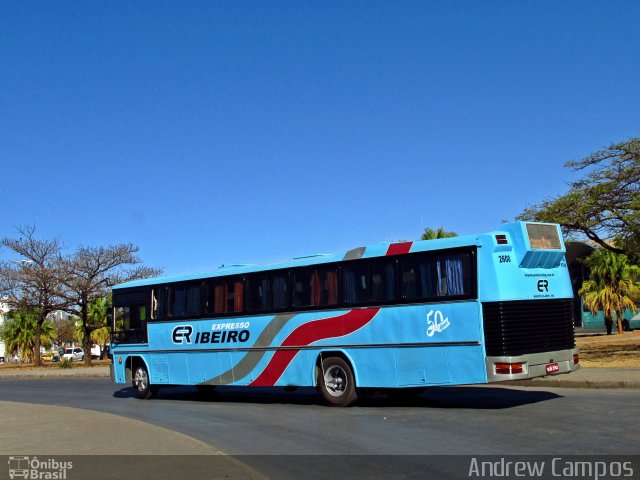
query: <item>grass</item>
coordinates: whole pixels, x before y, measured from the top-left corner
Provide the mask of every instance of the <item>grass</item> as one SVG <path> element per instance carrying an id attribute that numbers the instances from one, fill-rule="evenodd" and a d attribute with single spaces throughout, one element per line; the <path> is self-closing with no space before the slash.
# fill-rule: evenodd
<path id="1" fill-rule="evenodd" d="M 59 368 L 64 369 L 69 369 L 73 367 L 72 362 L 70 359 L 65 358 L 59 362 Z"/>

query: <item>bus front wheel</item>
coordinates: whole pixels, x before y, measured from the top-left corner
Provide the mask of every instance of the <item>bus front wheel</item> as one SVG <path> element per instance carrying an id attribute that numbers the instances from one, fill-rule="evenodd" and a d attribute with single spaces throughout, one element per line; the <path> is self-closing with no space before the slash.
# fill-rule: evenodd
<path id="1" fill-rule="evenodd" d="M 149 379 L 149 375 L 147 369 L 145 365 L 140 363 L 135 367 L 132 382 L 137 397 L 141 399 L 149 399 L 154 397 L 157 392 L 157 387 L 151 385 Z"/>
<path id="2" fill-rule="evenodd" d="M 329 405 L 333 406 L 346 407 L 352 405 L 357 399 L 357 394 L 353 372 L 349 364 L 343 359 L 339 357 L 330 357 L 321 360 L 318 372 L 317 384 L 324 399 Z"/>

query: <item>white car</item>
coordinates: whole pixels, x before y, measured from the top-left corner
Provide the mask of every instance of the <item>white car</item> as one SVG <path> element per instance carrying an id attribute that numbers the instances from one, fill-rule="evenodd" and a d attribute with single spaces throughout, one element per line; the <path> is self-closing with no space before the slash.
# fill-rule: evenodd
<path id="1" fill-rule="evenodd" d="M 64 358 L 62 359 L 68 359 L 72 361 L 77 360 L 83 360 L 84 358 L 84 353 L 83 349 L 76 347 L 74 348 L 66 348 L 64 353 L 62 357 Z"/>

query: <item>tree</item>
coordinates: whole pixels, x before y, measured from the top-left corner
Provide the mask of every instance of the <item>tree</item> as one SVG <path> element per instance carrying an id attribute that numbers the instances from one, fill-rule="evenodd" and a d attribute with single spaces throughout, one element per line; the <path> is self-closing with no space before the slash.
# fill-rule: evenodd
<path id="1" fill-rule="evenodd" d="M 106 312 L 104 316 L 90 314 L 91 305 L 99 299 L 105 297 L 109 286 L 126 281 L 160 275 L 162 270 L 141 266 L 139 257 L 135 256 L 139 249 L 131 244 L 121 244 L 104 247 L 81 247 L 71 256 L 63 260 L 65 292 L 69 306 L 66 311 L 80 318 L 82 333 L 82 342 L 85 353 L 85 365 L 91 365 L 91 336 L 92 332 L 105 326 Z"/>
<path id="2" fill-rule="evenodd" d="M 616 319 L 619 333 L 623 332 L 622 319 L 623 312 L 628 309 L 636 311 L 640 302 L 640 283 L 635 281 L 640 275 L 640 268 L 630 263 L 625 255 L 617 254 L 603 249 L 599 249 L 589 256 L 585 261 L 591 272 L 590 280 L 585 280 L 579 294 L 583 296 L 584 305 L 595 315 L 599 310 L 603 312 L 607 334 L 611 334 L 613 320 Z"/>
<path id="3" fill-rule="evenodd" d="M 561 196 L 544 201 L 540 204 L 530 207 L 522 213 L 518 219 L 557 223 L 561 224 L 567 235 L 577 239 L 587 238 L 609 251 L 620 254 L 627 254 L 637 261 L 640 256 L 640 138 L 634 138 L 628 141 L 612 145 L 579 161 L 568 162 L 565 166 L 577 172 L 584 172 L 583 177 L 572 183 L 569 192 Z"/>
<path id="4" fill-rule="evenodd" d="M 110 298 L 103 297 L 97 299 L 90 304 L 89 311 L 90 323 L 97 325 L 101 324 L 105 326 L 92 331 L 91 334 L 91 342 L 92 342 L 100 346 L 100 359 L 103 359 L 105 354 L 106 348 L 110 341 L 110 332 L 106 325 L 106 321 L 108 305 L 111 303 Z"/>
<path id="5" fill-rule="evenodd" d="M 34 360 L 37 366 L 41 364 L 40 352 L 42 328 L 47 318 L 52 312 L 65 309 L 70 305 L 64 291 L 64 269 L 62 269 L 61 244 L 57 238 L 50 240 L 39 240 L 35 238 L 35 227 L 31 226 L 17 227 L 19 238 L 15 239 L 6 237 L 2 239 L 1 244 L 19 256 L 19 260 L 12 262 L 6 261 L 0 264 L 0 295 L 11 310 L 27 310 L 36 315 L 34 346 Z"/>
<path id="6" fill-rule="evenodd" d="M 421 240 L 431 240 L 445 238 L 449 238 L 458 236 L 458 234 L 454 232 L 450 232 L 443 230 L 445 229 L 441 226 L 435 230 L 430 228 L 426 228 L 421 236 Z"/>
<path id="7" fill-rule="evenodd" d="M 55 330 L 55 340 L 58 345 L 69 343 L 74 341 L 75 335 L 75 318 L 71 316 L 63 316 L 58 318 L 57 317 L 51 320 Z"/>
<path id="8" fill-rule="evenodd" d="M 38 316 L 37 312 L 27 309 L 11 310 L 2 328 L 0 335 L 5 343 L 8 352 L 15 353 L 20 352 L 23 357 L 29 362 L 33 360 L 35 355 L 36 331 L 36 325 L 38 321 Z M 52 323 L 48 320 L 42 323 L 40 331 L 40 345 L 46 347 L 50 347 L 55 336 L 55 329 Z"/>

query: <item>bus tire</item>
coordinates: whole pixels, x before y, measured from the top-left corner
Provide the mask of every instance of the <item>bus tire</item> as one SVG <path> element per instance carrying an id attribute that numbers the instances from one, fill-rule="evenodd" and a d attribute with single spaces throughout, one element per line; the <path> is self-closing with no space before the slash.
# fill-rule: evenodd
<path id="1" fill-rule="evenodd" d="M 343 358 L 337 357 L 330 357 L 321 360 L 317 376 L 317 383 L 319 390 L 327 404 L 331 406 L 346 407 L 354 404 L 357 399 L 357 394 L 354 375 L 350 365 Z"/>
<path id="2" fill-rule="evenodd" d="M 625 318 L 622 322 L 622 325 L 623 331 L 627 332 L 631 330 L 630 327 L 629 321 L 626 319 Z"/>
<path id="3" fill-rule="evenodd" d="M 132 378 L 132 384 L 138 399 L 149 399 L 154 397 L 157 392 L 157 387 L 153 386 L 150 384 L 148 371 L 144 363 L 141 362 L 136 365 Z"/>

